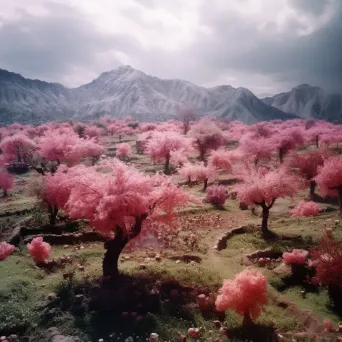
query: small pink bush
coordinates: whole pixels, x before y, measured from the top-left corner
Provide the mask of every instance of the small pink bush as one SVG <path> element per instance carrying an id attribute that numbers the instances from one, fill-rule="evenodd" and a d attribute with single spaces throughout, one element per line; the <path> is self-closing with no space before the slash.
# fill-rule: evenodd
<path id="1" fill-rule="evenodd" d="M 240 315 L 244 316 L 244 324 L 251 323 L 251 319 L 258 317 L 263 309 L 263 306 L 267 304 L 267 287 L 266 280 L 262 273 L 255 269 L 251 268 L 247 268 L 235 276 L 234 280 L 224 280 L 223 285 L 219 291 L 215 304 L 218 311 L 224 311 L 230 308 Z"/>
<path id="2" fill-rule="evenodd" d="M 291 252 L 284 252 L 283 255 L 283 260 L 284 260 L 286 264 L 290 264 L 290 265 L 294 264 L 301 265 L 305 264 L 306 259 L 309 253 L 308 251 L 304 250 L 297 249 L 293 249 L 293 251 Z"/>
<path id="3" fill-rule="evenodd" d="M 327 318 L 323 320 L 323 323 L 325 328 L 325 332 L 328 332 L 333 333 L 337 331 L 334 327 L 330 319 Z"/>
<path id="4" fill-rule="evenodd" d="M 51 245 L 45 242 L 43 242 L 43 238 L 41 237 L 37 237 L 30 241 L 32 242 L 27 244 L 27 248 L 29 253 L 33 258 L 36 263 L 39 262 L 45 262 L 45 260 L 49 257 L 51 250 Z"/>
<path id="5" fill-rule="evenodd" d="M 299 202 L 299 203 L 294 209 L 290 210 L 290 213 L 294 216 L 315 216 L 319 215 L 320 209 L 317 203 L 316 203 L 312 201 L 305 201 L 303 200 Z"/>
<path id="6" fill-rule="evenodd" d="M 210 203 L 216 206 L 223 206 L 226 200 L 229 197 L 228 192 L 226 187 L 222 185 L 211 185 L 207 190 L 205 201 L 206 202 Z"/>
<path id="7" fill-rule="evenodd" d="M 7 243 L 8 242 L 1 242 L 0 245 L 0 260 L 4 260 L 10 255 L 14 252 L 15 248 L 16 247 L 12 245 Z"/>

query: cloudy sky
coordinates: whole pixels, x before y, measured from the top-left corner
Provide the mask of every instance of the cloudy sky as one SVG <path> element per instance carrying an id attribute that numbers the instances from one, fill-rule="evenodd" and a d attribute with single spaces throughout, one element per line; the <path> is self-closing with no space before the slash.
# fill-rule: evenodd
<path id="1" fill-rule="evenodd" d="M 286 91 L 299 84 L 306 83 L 320 86 L 330 91 L 342 91 L 342 0 L 336 0 L 95 0 L 0 0 L 0 68 L 19 73 L 26 77 L 61 83 L 72 88 L 91 81 L 104 71 L 112 70 L 123 64 L 127 64 L 146 73 L 163 78 L 180 78 L 205 86 L 224 84 L 247 87 L 260 96 Z"/>

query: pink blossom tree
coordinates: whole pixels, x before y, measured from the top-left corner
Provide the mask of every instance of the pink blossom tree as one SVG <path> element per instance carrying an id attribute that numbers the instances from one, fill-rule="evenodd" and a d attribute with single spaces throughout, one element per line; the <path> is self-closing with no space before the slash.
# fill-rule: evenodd
<path id="1" fill-rule="evenodd" d="M 6 171 L 1 171 L 0 169 L 0 187 L 3 191 L 4 198 L 8 196 L 8 190 L 12 188 L 14 184 L 14 178 L 11 174 Z"/>
<path id="2" fill-rule="evenodd" d="M 324 161 L 327 156 L 326 152 L 322 150 L 308 150 L 304 151 L 298 152 L 292 154 L 289 160 L 288 165 L 291 167 L 298 169 L 300 175 L 304 177 L 310 184 L 310 197 L 313 199 L 315 195 L 316 182 L 313 178 L 317 176 L 318 168 L 324 164 Z"/>
<path id="3" fill-rule="evenodd" d="M 210 165 L 206 166 L 203 161 L 195 164 L 194 164 L 187 162 L 178 170 L 178 172 L 183 179 L 187 180 L 188 184 L 191 184 L 191 182 L 196 181 L 203 182 L 203 191 L 205 191 L 207 187 L 208 183 L 208 181 L 216 176 L 216 173 L 214 168 Z"/>
<path id="4" fill-rule="evenodd" d="M 127 143 L 116 144 L 116 156 L 121 159 L 123 160 L 127 160 L 131 157 L 132 153 L 131 146 Z"/>
<path id="5" fill-rule="evenodd" d="M 186 155 L 191 151 L 191 141 L 178 133 L 174 132 L 169 132 L 165 133 L 161 132 L 154 132 L 151 137 L 146 144 L 146 148 L 145 151 L 150 157 L 154 162 L 164 162 L 164 173 L 167 174 L 170 172 L 170 163 L 171 153 L 178 150 L 182 150 Z"/>
<path id="6" fill-rule="evenodd" d="M 205 118 L 200 120 L 200 121 L 193 125 L 189 132 L 189 137 L 193 138 L 196 146 L 200 154 L 200 160 L 205 162 L 205 157 L 209 150 L 215 150 L 225 144 L 226 140 L 224 136 L 223 131 L 212 121 L 206 118 Z"/>
<path id="7" fill-rule="evenodd" d="M 270 210 L 273 206 L 276 200 L 276 199 L 294 195 L 299 190 L 299 181 L 298 177 L 290 173 L 284 168 L 275 169 L 269 171 L 263 168 L 261 168 L 254 170 L 252 168 L 237 176 L 242 178 L 242 182 L 234 186 L 233 190 L 237 192 L 237 196 L 241 202 L 243 202 L 253 207 L 258 204 L 262 209 L 262 232 L 264 236 L 270 235 L 268 227 L 268 222 Z"/>
<path id="8" fill-rule="evenodd" d="M 329 295 L 335 305 L 335 309 L 342 310 L 342 242 L 335 239 L 332 236 L 324 235 L 317 246 L 313 247 L 310 251 L 310 265 L 315 268 L 316 273 L 313 279 L 312 278 L 313 283 L 323 286 L 327 286 Z"/>
<path id="9" fill-rule="evenodd" d="M 72 184 L 67 203 L 63 206 L 70 218 L 75 219 L 85 218 L 89 220 L 92 227 L 99 233 L 109 238 L 105 244 L 106 253 L 103 262 L 103 276 L 115 277 L 118 273 L 118 259 L 127 242 L 139 235 L 142 229 L 148 229 L 155 223 L 172 226 L 177 215 L 176 209 L 186 206 L 191 201 L 199 202 L 181 190 L 177 185 L 173 184 L 171 179 L 157 174 L 152 176 L 147 175 L 138 171 L 134 168 L 116 160 L 112 160 L 111 172 L 105 173 L 97 171 L 96 167 L 85 167 L 81 165 L 69 169 L 67 176 L 71 170 L 69 184 Z"/>
<path id="10" fill-rule="evenodd" d="M 275 134 L 272 139 L 274 145 L 278 150 L 278 152 L 280 163 L 283 163 L 284 157 L 289 151 L 294 150 L 298 146 L 302 146 L 305 142 L 305 136 L 303 130 L 294 127 L 290 127 L 281 130 Z"/>
<path id="11" fill-rule="evenodd" d="M 89 138 L 93 138 L 98 139 L 100 135 L 101 135 L 103 130 L 100 127 L 96 126 L 86 126 L 84 130 L 84 135 Z"/>
<path id="12" fill-rule="evenodd" d="M 81 139 L 71 128 L 61 128 L 57 129 L 47 130 L 40 139 L 38 145 L 38 152 L 41 157 L 50 162 L 55 162 L 59 165 L 61 163 L 76 164 L 80 162 L 82 158 L 90 157 L 94 163 L 100 156 L 103 153 L 104 149 L 101 145 L 97 144 L 93 139 Z M 42 163 L 40 168 L 35 165 L 32 165 L 35 170 L 42 174 L 51 171 L 48 168 L 46 163 Z"/>
<path id="13" fill-rule="evenodd" d="M 339 203 L 340 215 L 342 215 L 342 155 L 337 156 L 333 156 L 325 160 L 323 166 L 318 167 L 318 173 L 314 180 L 318 185 L 320 191 L 323 196 L 329 196 L 327 195 L 336 196 L 339 198 Z"/>
<path id="14" fill-rule="evenodd" d="M 274 144 L 272 139 L 262 137 L 257 137 L 251 134 L 245 134 L 240 140 L 239 148 L 242 153 L 247 157 L 251 158 L 253 161 L 256 167 L 261 160 L 269 161 L 271 157 L 272 152 L 275 148 Z"/>
<path id="15" fill-rule="evenodd" d="M 74 182 L 77 180 L 77 173 L 78 169 L 69 169 L 63 166 L 59 166 L 56 172 L 52 173 L 47 173 L 42 179 L 41 189 L 38 195 L 41 199 L 48 206 L 49 221 L 51 225 L 55 224 L 57 215 L 60 208 L 64 208 L 68 200 L 71 190 L 72 186 L 76 186 Z"/>
<path id="16" fill-rule="evenodd" d="M 195 121 L 197 117 L 195 110 L 192 108 L 184 108 L 180 110 L 179 114 L 179 118 L 180 120 L 183 124 L 183 132 L 185 136 L 189 130 L 191 121 Z"/>
<path id="17" fill-rule="evenodd" d="M 243 316 L 243 324 L 244 326 L 252 324 L 254 319 L 258 318 L 264 307 L 268 302 L 267 293 L 267 283 L 265 278 L 262 273 L 255 269 L 251 268 L 247 268 L 235 276 L 234 280 L 224 280 L 216 300 L 216 309 L 219 311 L 224 311 L 228 309 L 234 310 L 239 315 Z"/>
<path id="18" fill-rule="evenodd" d="M 35 142 L 22 133 L 17 133 L 12 136 L 9 136 L 3 139 L 4 140 L 0 143 L 0 147 L 3 153 L 5 158 L 10 162 L 16 162 L 21 163 L 23 162 L 28 163 L 32 159 L 33 153 L 36 148 Z"/>
<path id="19" fill-rule="evenodd" d="M 217 169 L 225 170 L 227 171 L 231 171 L 232 169 L 233 164 L 239 161 L 243 158 L 243 153 L 240 152 L 242 151 L 236 150 L 227 150 L 223 148 L 219 148 L 218 150 L 213 151 L 210 155 L 208 159 L 208 164 Z"/>

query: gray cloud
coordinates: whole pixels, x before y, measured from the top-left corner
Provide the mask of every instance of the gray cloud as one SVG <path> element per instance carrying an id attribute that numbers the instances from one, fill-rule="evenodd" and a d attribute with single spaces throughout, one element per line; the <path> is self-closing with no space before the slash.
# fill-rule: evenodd
<path id="1" fill-rule="evenodd" d="M 75 68 L 80 69 L 85 68 L 95 75 L 106 70 L 102 69 L 109 66 L 100 60 L 101 55 L 108 54 L 112 51 L 123 51 L 134 54 L 138 43 L 131 38 L 120 35 L 111 35 L 100 33 L 92 23 L 74 7 L 49 2 L 45 8 L 50 12 L 46 16 L 33 15 L 22 9 L 17 12 L 18 18 L 12 20 L 0 17 L 1 26 L 0 33 L 0 67 L 9 69 L 16 72 L 21 72 L 28 77 L 41 78 L 45 80 L 56 81 L 66 80 L 64 76 L 72 73 Z M 109 64 L 113 68 L 122 64 L 112 56 Z"/>
<path id="2" fill-rule="evenodd" d="M 48 12 L 40 15 L 30 13 L 23 8 L 18 9 L 15 16 L 0 15 L 0 67 L 21 73 L 27 77 L 59 82 L 69 85 L 78 85 L 90 81 L 102 72 L 116 68 L 125 60 L 134 67 L 155 76 L 169 78 L 182 78 L 199 84 L 210 85 L 226 83 L 250 88 L 258 94 L 282 91 L 302 83 L 322 86 L 328 90 L 342 90 L 342 5 L 340 0 L 284 0 L 283 4 L 289 7 L 291 15 L 280 20 L 271 18 L 265 13 L 264 19 L 252 13 L 248 18 L 245 12 L 234 11 L 224 0 L 200 1 L 201 6 L 196 7 L 197 24 L 192 29 L 190 38 L 181 42 L 177 48 L 169 49 L 168 35 L 172 29 L 172 21 L 165 22 L 156 17 L 152 21 L 142 11 L 161 9 L 173 15 L 175 21 L 184 20 L 175 3 L 167 0 L 131 0 L 135 5 L 118 11 L 142 32 L 145 42 L 128 27 L 121 27 L 115 33 L 99 29 L 98 24 L 89 13 L 85 13 L 81 8 L 49 1 L 44 1 L 44 9 Z M 165 33 L 165 46 L 150 44 L 160 35 L 162 42 Z M 328 13 L 332 5 L 334 9 L 333 14 L 325 23 L 321 19 Z M 313 29 L 311 33 L 299 34 L 306 31 L 308 27 L 321 22 L 320 27 Z M 266 4 L 274 6 L 274 0 L 264 0 Z M 252 2 L 244 0 L 245 6 L 249 6 Z M 176 27 L 181 35 L 183 30 Z M 217 1 L 222 7 L 215 5 Z"/>

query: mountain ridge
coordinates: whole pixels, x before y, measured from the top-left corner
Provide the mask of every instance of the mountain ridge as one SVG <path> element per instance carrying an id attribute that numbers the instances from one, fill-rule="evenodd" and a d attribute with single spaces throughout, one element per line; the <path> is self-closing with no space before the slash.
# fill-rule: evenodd
<path id="1" fill-rule="evenodd" d="M 176 118 L 178 111 L 184 107 L 193 107 L 200 116 L 207 116 L 224 117 L 230 120 L 238 120 L 249 123 L 265 120 L 280 119 L 284 120 L 296 117 L 293 113 L 277 108 L 277 101 L 270 97 L 262 99 L 257 98 L 251 91 L 244 87 L 235 88 L 229 85 L 220 85 L 208 88 L 178 79 L 160 79 L 126 65 L 100 74 L 97 78 L 88 83 L 75 88 L 68 88 L 61 84 L 26 78 L 18 74 L 0 68 L 0 123 L 4 124 L 16 121 L 27 123 L 37 123 L 54 120 L 64 120 L 73 119 L 84 120 L 97 118 L 105 114 L 120 118 L 130 115 L 136 120 L 143 121 L 163 121 Z"/>

